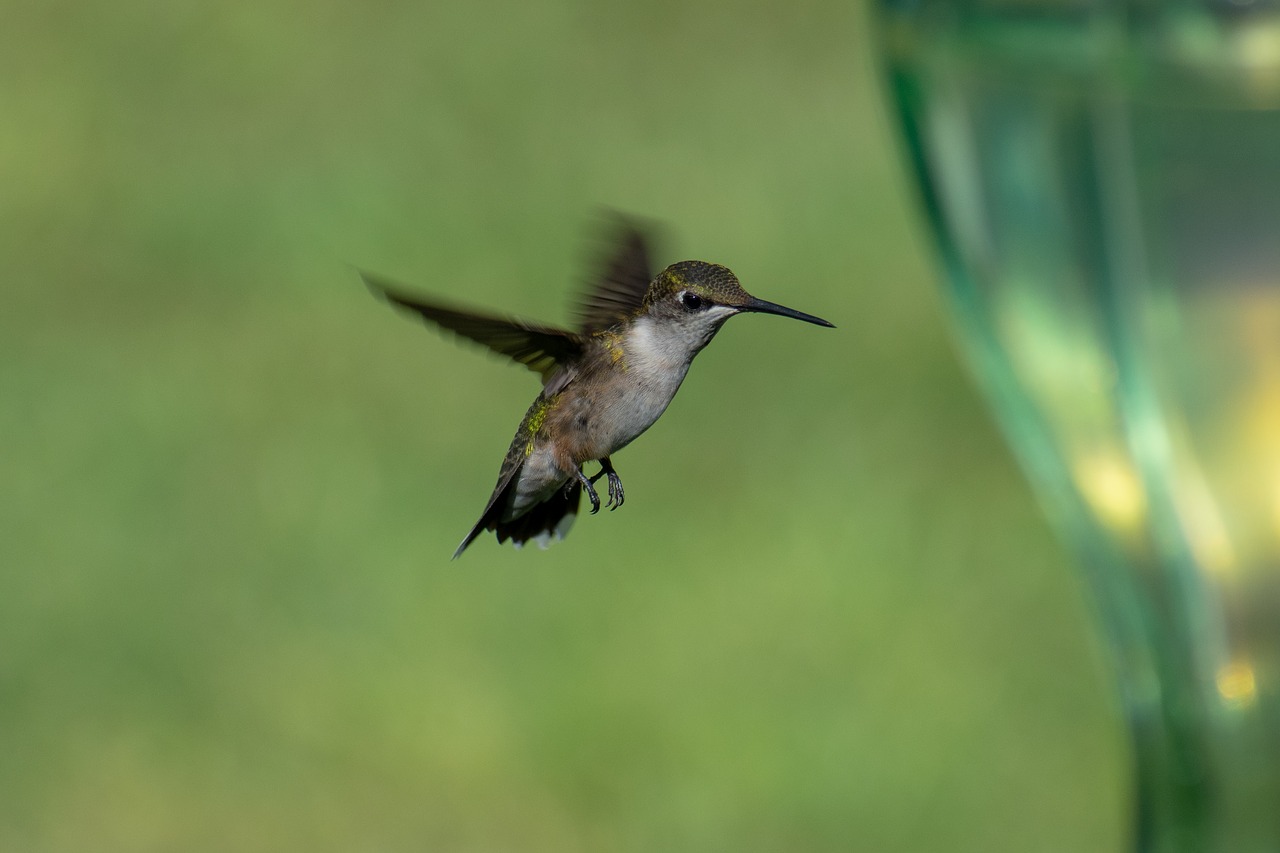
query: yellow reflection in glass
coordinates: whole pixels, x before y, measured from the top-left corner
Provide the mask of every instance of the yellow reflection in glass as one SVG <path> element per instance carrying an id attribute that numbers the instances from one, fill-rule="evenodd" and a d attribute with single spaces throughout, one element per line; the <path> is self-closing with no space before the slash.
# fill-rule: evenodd
<path id="1" fill-rule="evenodd" d="M 1236 40 L 1236 50 L 1234 55 L 1238 62 L 1253 72 L 1252 81 L 1256 87 L 1274 91 L 1277 86 L 1277 65 L 1280 65 L 1280 27 L 1273 23 L 1268 26 L 1257 26 L 1244 29 Z"/>
<path id="2" fill-rule="evenodd" d="M 1080 492 L 1095 514 L 1102 522 L 1119 531 L 1133 531 L 1143 525 L 1148 507 L 1142 484 L 1129 460 L 1116 450 L 1104 449 L 1078 458 L 1073 468 L 1073 474 Z"/>
<path id="3" fill-rule="evenodd" d="M 1216 678 L 1217 689 L 1224 702 L 1233 708 L 1240 709 L 1252 706 L 1257 700 L 1257 684 L 1254 669 L 1249 663 L 1242 661 L 1235 661 L 1222 666 L 1218 671 Z"/>
<path id="4" fill-rule="evenodd" d="M 1280 535 L 1280 471 L 1277 471 L 1272 477 L 1272 495 L 1271 506 L 1275 531 Z"/>

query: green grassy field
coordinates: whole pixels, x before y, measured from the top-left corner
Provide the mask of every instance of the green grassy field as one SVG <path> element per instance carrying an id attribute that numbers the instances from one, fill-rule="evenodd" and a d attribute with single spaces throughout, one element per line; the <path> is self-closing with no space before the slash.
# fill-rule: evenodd
<path id="1" fill-rule="evenodd" d="M 942 314 L 935 273 L 882 104 L 862 6 L 837 3 L 460 3 L 16 3 L 0 35 L 0 251 L 7 267 L 0 335 L 0 849 L 8 851 L 1108 851 L 1121 846 L 1125 806 L 1123 743 L 1078 581 L 955 356 Z M 836 332 L 765 316 L 734 319 L 699 360 L 663 421 L 615 459 L 628 491 L 624 510 L 586 518 L 552 550 L 515 552 L 483 538 L 455 564 L 447 559 L 486 501 L 504 449 L 538 385 L 527 372 L 436 336 L 371 298 L 352 269 L 365 266 L 454 298 L 564 322 L 587 226 L 601 204 L 664 220 L 672 230 L 664 263 L 691 256 L 729 264 L 753 293 L 834 320 Z"/>

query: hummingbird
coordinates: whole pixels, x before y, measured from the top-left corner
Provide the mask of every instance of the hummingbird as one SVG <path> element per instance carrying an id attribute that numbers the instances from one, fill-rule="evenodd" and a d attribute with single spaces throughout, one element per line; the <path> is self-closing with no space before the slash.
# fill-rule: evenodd
<path id="1" fill-rule="evenodd" d="M 577 329 L 571 330 L 470 310 L 408 292 L 398 285 L 367 273 L 360 273 L 369 288 L 392 304 L 459 336 L 478 342 L 539 374 L 543 389 L 526 413 L 503 460 L 495 488 L 482 514 L 453 554 L 454 560 L 485 531 L 494 531 L 500 544 L 510 539 L 517 548 L 532 539 L 545 549 L 552 539 L 563 539 L 576 517 L 584 491 L 595 515 L 602 505 L 594 485 L 602 476 L 607 478 L 607 508 L 622 507 L 626 492 L 610 458 L 656 423 L 676 394 L 693 360 L 731 316 L 742 313 L 772 314 L 834 328 L 824 319 L 751 296 L 727 267 L 694 259 L 673 263 L 655 275 L 651 270 L 649 241 L 638 226 L 622 223 L 600 269 L 579 297 Z M 583 465 L 594 460 L 601 469 L 591 477 L 584 474 Z"/>

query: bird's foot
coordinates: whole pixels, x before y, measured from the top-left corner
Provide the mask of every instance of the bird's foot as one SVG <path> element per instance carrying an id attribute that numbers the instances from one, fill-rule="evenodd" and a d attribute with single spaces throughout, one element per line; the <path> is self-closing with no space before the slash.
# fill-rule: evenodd
<path id="1" fill-rule="evenodd" d="M 589 478 L 585 476 L 580 468 L 575 471 L 577 482 L 581 484 L 586 493 L 591 505 L 591 514 L 597 514 L 600 508 L 600 500 L 596 491 L 593 486 L 594 480 L 599 478 Z M 573 481 L 566 485 L 566 490 L 571 489 Z"/>
<path id="2" fill-rule="evenodd" d="M 610 458 L 606 457 L 599 461 L 602 467 L 600 471 L 590 478 L 589 482 L 593 484 L 603 476 L 608 476 L 608 500 L 605 505 L 612 511 L 623 504 L 625 497 L 624 490 L 620 478 L 612 466 Z"/>
<path id="3" fill-rule="evenodd" d="M 611 471 L 608 475 L 608 489 L 609 501 L 607 505 L 611 504 L 610 509 L 615 510 L 623 504 L 625 497 L 624 490 L 620 478 L 616 473 Z"/>

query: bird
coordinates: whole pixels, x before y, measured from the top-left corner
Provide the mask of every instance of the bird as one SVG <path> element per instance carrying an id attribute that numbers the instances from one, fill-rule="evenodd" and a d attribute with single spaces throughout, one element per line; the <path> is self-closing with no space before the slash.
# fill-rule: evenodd
<path id="1" fill-rule="evenodd" d="M 361 271 L 366 286 L 389 303 L 447 331 L 488 347 L 539 374 L 543 387 L 522 420 L 501 465 L 497 482 L 481 515 L 453 554 L 455 560 L 485 531 L 495 532 L 499 544 L 510 539 L 518 549 L 531 539 L 544 548 L 568 534 L 585 491 L 594 515 L 602 505 L 594 483 L 607 477 L 607 509 L 622 507 L 626 492 L 610 458 L 652 426 L 668 407 L 696 357 L 729 318 L 742 313 L 774 314 L 833 329 L 830 321 L 751 296 L 727 266 L 696 260 L 679 261 L 652 273 L 650 240 L 644 229 L 628 219 L 617 222 L 604 261 L 579 297 L 576 329 L 570 330 L 472 309 L 409 291 L 396 282 Z M 601 469 L 590 477 L 583 472 L 586 462 L 598 463 Z"/>

